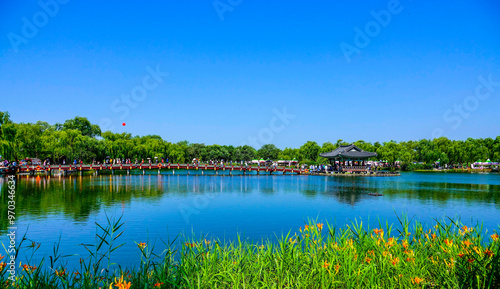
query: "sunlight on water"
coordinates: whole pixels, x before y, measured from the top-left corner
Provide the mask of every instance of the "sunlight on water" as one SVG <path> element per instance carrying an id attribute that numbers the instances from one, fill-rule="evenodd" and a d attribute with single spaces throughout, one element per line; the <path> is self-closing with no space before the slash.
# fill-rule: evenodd
<path id="1" fill-rule="evenodd" d="M 355 178 L 304 176 L 214 176 L 158 175 L 60 177 L 22 177 L 18 179 L 16 199 L 16 215 L 19 235 L 27 231 L 28 240 L 43 244 L 37 257 L 51 255 L 53 245 L 60 240 L 62 254 L 88 255 L 81 243 L 95 244 L 96 223 L 106 224 L 106 216 L 123 216 L 125 232 L 118 241 L 127 243 L 113 255 L 113 261 L 125 265 L 135 265 L 140 258 L 135 242 L 155 243 L 162 248 L 161 241 L 171 240 L 180 234 L 203 236 L 225 240 L 234 240 L 239 233 L 246 239 L 257 242 L 263 238 L 275 238 L 290 231 L 294 232 L 310 218 L 342 226 L 356 218 L 377 228 L 380 221 L 398 224 L 397 216 L 405 214 L 410 218 L 429 223 L 435 218 L 461 218 L 462 222 L 468 224 L 483 223 L 487 230 L 498 229 L 498 219 L 500 215 L 500 174 L 460 174 L 404 173 L 399 177 L 371 178 Z M 6 215 L 5 178 L 2 187 L 2 216 Z M 2 242 L 6 242 L 7 220 L 1 218 Z M 67 264 L 74 264 L 80 257 L 75 257 Z M 383 193 L 380 197 L 369 195 L 371 193 Z"/>

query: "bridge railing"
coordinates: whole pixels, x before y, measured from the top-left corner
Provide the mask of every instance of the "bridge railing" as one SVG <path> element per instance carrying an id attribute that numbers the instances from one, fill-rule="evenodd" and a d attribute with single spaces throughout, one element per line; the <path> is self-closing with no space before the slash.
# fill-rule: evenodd
<path id="1" fill-rule="evenodd" d="M 47 166 L 39 165 L 24 165 L 19 167 L 19 171 L 45 171 L 60 170 L 69 171 L 96 170 L 118 170 L 141 169 L 186 169 L 209 170 L 237 170 L 246 171 L 271 172 L 282 172 L 303 173 L 303 170 L 294 168 L 279 167 L 260 167 L 252 166 L 230 165 L 193 164 L 153 163 L 140 163 L 138 164 L 67 164 L 45 165 Z"/>

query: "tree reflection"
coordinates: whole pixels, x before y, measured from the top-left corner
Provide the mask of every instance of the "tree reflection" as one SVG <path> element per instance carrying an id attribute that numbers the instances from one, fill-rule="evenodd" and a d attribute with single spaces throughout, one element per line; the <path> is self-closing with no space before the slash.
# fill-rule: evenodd
<path id="1" fill-rule="evenodd" d="M 65 218 L 71 219 L 77 222 L 86 222 L 90 217 L 107 208 L 119 204 L 124 207 L 137 199 L 146 204 L 153 204 L 165 196 L 188 198 L 194 195 L 213 194 L 223 197 L 227 194 L 247 194 L 254 193 L 276 197 L 286 203 L 288 195 L 299 193 L 308 198 L 328 198 L 340 203 L 356 206 L 359 202 L 376 198 L 369 193 L 383 193 L 383 198 L 396 202 L 406 199 L 426 202 L 431 201 L 441 205 L 451 201 L 461 201 L 470 204 L 484 203 L 493 204 L 497 209 L 500 205 L 500 186 L 489 184 L 474 184 L 442 182 L 423 182 L 416 179 L 404 180 L 396 179 L 299 176 L 228 176 L 164 175 L 101 175 L 96 176 L 42 177 L 18 177 L 16 192 L 16 219 L 28 216 L 32 218 L 46 218 L 54 215 L 63 214 Z M 6 179 L 0 179 L 0 196 L 2 200 L 0 207 L 0 214 L 6 217 L 8 200 Z M 5 231 L 8 226 L 8 218 L 2 217 L 0 221 L 0 230 Z"/>

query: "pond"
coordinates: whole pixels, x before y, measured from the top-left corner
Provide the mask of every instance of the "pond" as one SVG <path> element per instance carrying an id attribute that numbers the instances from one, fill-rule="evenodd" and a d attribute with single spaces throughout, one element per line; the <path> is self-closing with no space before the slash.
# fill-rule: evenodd
<path id="1" fill-rule="evenodd" d="M 114 252 L 112 261 L 125 266 L 135 266 L 140 258 L 136 243 L 156 244 L 160 249 L 165 248 L 161 241 L 168 242 L 181 235 L 230 241 L 238 237 L 253 242 L 260 242 L 266 238 L 274 240 L 283 234 L 294 233 L 310 219 L 342 227 L 356 219 L 375 228 L 381 223 L 398 224 L 398 218 L 406 214 L 409 219 L 418 220 L 430 225 L 435 219 L 458 218 L 466 225 L 482 223 L 489 232 L 499 228 L 500 210 L 500 174 L 418 173 L 403 173 L 398 177 L 338 177 L 295 175 L 226 176 L 174 175 L 117 175 L 50 177 L 18 177 L 16 191 L 16 221 L 18 242 L 27 230 L 28 242 L 42 243 L 36 254 L 36 259 L 51 255 L 54 244 L 60 243 L 60 253 L 79 255 L 68 258 L 68 265 L 76 264 L 79 258 L 89 256 L 82 244 L 95 244 L 96 222 L 106 226 L 106 216 L 113 218 L 122 216 L 124 233 L 116 242 L 126 244 Z M 1 208 L 0 241 L 7 244 L 7 183 L 4 177 L 0 182 L 2 204 Z M 29 256 L 26 251 L 22 251 L 19 258 L 23 263 Z M 384 196 L 373 196 L 369 193 L 382 193 Z"/>

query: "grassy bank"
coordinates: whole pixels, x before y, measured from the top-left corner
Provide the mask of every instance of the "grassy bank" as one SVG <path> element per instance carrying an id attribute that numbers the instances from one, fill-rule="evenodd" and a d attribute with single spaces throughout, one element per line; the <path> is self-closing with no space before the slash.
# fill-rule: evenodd
<path id="1" fill-rule="evenodd" d="M 96 237 L 96 245 L 86 245 L 90 255 L 80 260 L 80 269 L 72 272 L 60 265 L 58 247 L 54 247 L 54 256 L 39 264 L 22 264 L 18 271 L 19 277 L 13 282 L 8 280 L 7 268 L 1 264 L 0 283 L 18 288 L 397 288 L 498 288 L 500 284 L 500 241 L 497 233 L 482 235 L 480 227 L 469 228 L 453 221 L 436 223 L 431 229 L 426 230 L 418 223 L 410 225 L 403 219 L 397 229 L 387 225 L 383 228 L 365 228 L 362 223 L 356 223 L 340 229 L 319 223 L 311 223 L 274 242 L 266 241 L 261 244 L 253 244 L 239 240 L 226 244 L 213 240 L 183 240 L 180 248 L 175 248 L 174 243 L 164 244 L 166 249 L 160 254 L 153 254 L 153 244 L 137 243 L 137 248 L 142 254 L 141 262 L 133 269 L 120 268 L 110 271 L 111 254 L 122 245 L 118 242 L 121 224 L 119 220 L 109 222 L 107 227 L 98 227 L 102 230 Z M 39 246 L 35 242 L 24 246 L 29 250 L 36 251 Z"/>

